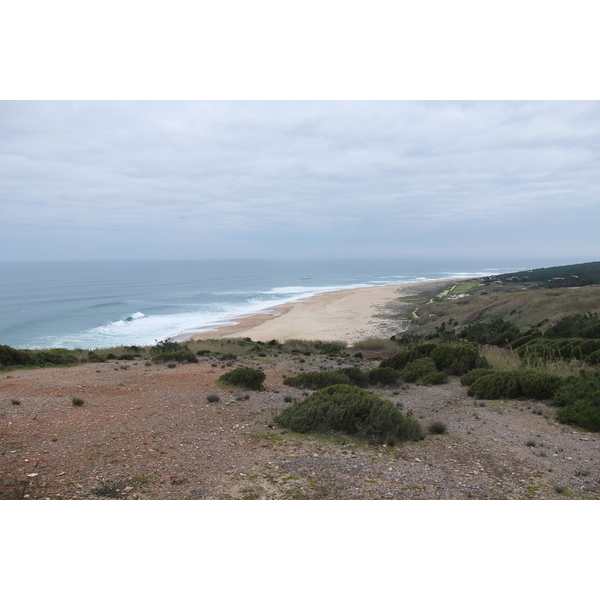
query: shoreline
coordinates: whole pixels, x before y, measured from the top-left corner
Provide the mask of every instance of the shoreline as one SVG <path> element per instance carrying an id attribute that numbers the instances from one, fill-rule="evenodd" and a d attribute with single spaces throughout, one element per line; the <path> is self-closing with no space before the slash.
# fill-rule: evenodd
<path id="1" fill-rule="evenodd" d="M 404 296 L 420 294 L 429 288 L 435 288 L 445 283 L 453 283 L 470 277 L 458 277 L 376 286 L 370 286 L 325 292 L 301 300 L 274 306 L 258 313 L 232 318 L 222 324 L 216 323 L 210 330 L 179 334 L 172 338 L 177 341 L 248 337 L 255 341 L 267 342 L 273 340 L 280 342 L 292 339 L 343 341 L 350 343 L 374 337 L 382 337 L 402 332 L 406 327 L 401 329 L 398 321 L 386 320 L 385 312 L 393 309 L 390 304 Z"/>

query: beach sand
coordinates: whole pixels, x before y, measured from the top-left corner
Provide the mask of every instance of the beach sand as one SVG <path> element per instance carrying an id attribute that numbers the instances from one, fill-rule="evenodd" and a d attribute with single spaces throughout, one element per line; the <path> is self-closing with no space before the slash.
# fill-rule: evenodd
<path id="1" fill-rule="evenodd" d="M 398 313 L 402 297 L 420 295 L 429 292 L 433 294 L 447 283 L 453 283 L 459 279 L 442 279 L 440 280 L 367 287 L 329 292 L 314 296 L 305 300 L 274 307 L 267 313 L 253 315 L 236 319 L 236 325 L 215 326 L 215 329 L 192 335 L 191 339 L 211 339 L 241 337 L 248 337 L 255 341 L 269 342 L 273 339 L 282 342 L 290 339 L 343 341 L 351 343 L 370 338 L 387 337 L 405 330 L 409 322 L 405 319 L 389 319 L 393 313 Z"/>

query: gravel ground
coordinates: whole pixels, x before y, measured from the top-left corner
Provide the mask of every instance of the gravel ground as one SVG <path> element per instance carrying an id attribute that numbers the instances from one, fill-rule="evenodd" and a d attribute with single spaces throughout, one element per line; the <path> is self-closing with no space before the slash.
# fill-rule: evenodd
<path id="1" fill-rule="evenodd" d="M 284 356 L 261 363 L 250 359 L 236 360 L 235 365 L 263 366 L 266 374 L 265 392 L 245 392 L 217 387 L 216 380 L 228 367 L 209 359 L 175 368 L 128 361 L 3 373 L 0 380 L 0 497 L 34 499 L 542 499 L 596 499 L 600 494 L 600 435 L 556 423 L 553 408 L 532 401 L 478 401 L 470 398 L 457 380 L 441 386 L 423 387 L 414 385 L 378 391 L 413 414 L 426 429 L 433 420 L 443 422 L 447 433 L 392 447 L 370 445 L 342 436 L 307 436 L 285 431 L 273 425 L 272 417 L 288 405 L 285 397 L 301 400 L 303 392 L 283 385 L 283 377 L 304 370 L 339 367 L 338 362 L 322 357 L 303 358 Z M 343 363 L 373 367 L 378 363 L 346 359 Z M 219 403 L 206 402 L 210 393 L 220 395 Z M 73 406 L 72 398 L 82 398 L 83 406 Z"/>

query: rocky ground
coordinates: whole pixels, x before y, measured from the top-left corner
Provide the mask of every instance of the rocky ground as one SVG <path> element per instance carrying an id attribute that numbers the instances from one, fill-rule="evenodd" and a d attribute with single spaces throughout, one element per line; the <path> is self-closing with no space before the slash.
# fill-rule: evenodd
<path id="1" fill-rule="evenodd" d="M 456 379 L 445 385 L 426 387 L 411 385 L 377 391 L 413 414 L 426 430 L 432 421 L 441 421 L 446 427 L 445 434 L 428 434 L 424 440 L 391 447 L 369 445 L 344 436 L 311 436 L 285 431 L 273 424 L 273 416 L 306 393 L 283 385 L 283 377 L 304 370 L 359 365 L 366 369 L 378 365 L 378 361 L 282 355 L 272 359 L 240 359 L 231 366 L 207 357 L 198 364 L 170 367 L 138 361 L 117 361 L 73 367 L 7 371 L 0 378 L 0 497 L 7 499 L 518 499 L 596 499 L 600 494 L 600 435 L 556 423 L 553 408 L 533 401 L 479 401 L 469 397 Z M 224 371 L 242 365 L 261 366 L 266 372 L 265 391 L 246 392 L 217 386 L 216 381 Z M 208 394 L 218 394 L 219 402 L 207 402 Z M 82 406 L 73 405 L 73 398 L 84 400 Z"/>

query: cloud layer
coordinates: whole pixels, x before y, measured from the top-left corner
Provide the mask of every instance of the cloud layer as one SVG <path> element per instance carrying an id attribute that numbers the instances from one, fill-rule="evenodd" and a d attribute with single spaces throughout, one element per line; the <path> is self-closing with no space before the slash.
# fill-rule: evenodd
<path id="1" fill-rule="evenodd" d="M 0 258 L 199 258 L 357 256 L 454 255 L 597 258 L 600 215 L 600 104 L 594 102 L 75 102 L 0 102 Z"/>

